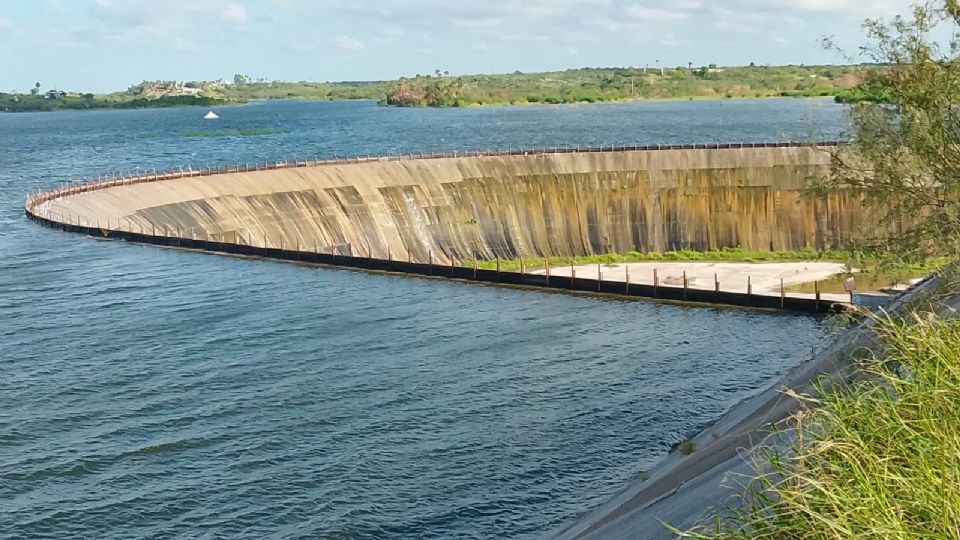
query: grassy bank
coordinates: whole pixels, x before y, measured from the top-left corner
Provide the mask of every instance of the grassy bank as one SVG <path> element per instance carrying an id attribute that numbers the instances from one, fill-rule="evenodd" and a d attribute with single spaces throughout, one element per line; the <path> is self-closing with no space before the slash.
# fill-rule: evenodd
<path id="1" fill-rule="evenodd" d="M 560 266 L 596 264 L 612 264 L 628 262 L 682 261 L 703 262 L 763 262 L 812 261 L 816 260 L 845 262 L 850 260 L 850 253 L 843 251 L 760 251 L 737 248 L 725 248 L 705 252 L 686 250 L 648 253 L 632 252 L 625 254 L 617 254 L 613 253 L 578 257 L 538 257 L 524 258 L 522 262 L 525 269 L 545 268 L 548 264 L 553 267 Z M 499 261 L 501 270 L 508 271 L 520 270 L 521 259 Z M 482 269 L 497 269 L 497 261 L 478 261 L 477 266 Z M 472 267 L 474 261 L 462 261 L 464 266 Z"/>
<path id="2" fill-rule="evenodd" d="M 876 291 L 899 284 L 904 284 L 913 279 L 922 278 L 942 268 L 949 262 L 949 258 L 937 257 L 923 262 L 911 263 L 895 261 L 879 258 L 867 258 L 860 261 L 856 266 L 857 270 L 836 275 L 826 280 L 818 282 L 817 286 L 821 292 L 830 293 L 845 293 L 844 282 L 847 278 L 853 277 L 858 291 Z M 791 292 L 814 293 L 816 289 L 813 282 L 788 286 L 787 290 Z"/>
<path id="3" fill-rule="evenodd" d="M 860 365 L 861 376 L 857 382 L 807 398 L 808 407 L 797 419 L 802 435 L 799 442 L 789 443 L 790 451 L 770 451 L 774 471 L 755 480 L 746 509 L 684 536 L 691 538 L 738 539 L 958 538 L 960 529 L 960 321 L 915 315 L 909 322 L 884 322 L 880 331 L 883 349 Z"/>

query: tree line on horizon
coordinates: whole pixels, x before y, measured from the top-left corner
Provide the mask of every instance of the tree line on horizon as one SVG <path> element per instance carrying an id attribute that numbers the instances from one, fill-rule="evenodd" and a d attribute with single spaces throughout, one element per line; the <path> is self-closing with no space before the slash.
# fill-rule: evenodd
<path id="1" fill-rule="evenodd" d="M 874 65 L 763 66 L 721 67 L 714 64 L 696 67 L 690 64 L 674 68 L 580 68 L 554 72 L 459 75 L 437 69 L 434 73 L 401 78 L 393 81 L 298 82 L 274 81 L 237 74 L 229 81 L 143 81 L 123 91 L 99 95 L 75 92 L 44 93 L 38 85 L 28 93 L 0 93 L 0 111 L 18 111 L 104 108 L 128 108 L 225 105 L 253 100 L 300 99 L 330 101 L 363 99 L 376 100 L 383 105 L 407 107 L 450 107 L 488 105 L 591 103 L 643 99 L 694 99 L 833 96 L 840 101 L 884 101 L 882 93 L 866 91 L 861 84 L 871 70 L 881 69 Z"/>
<path id="2" fill-rule="evenodd" d="M 714 64 L 696 67 L 691 63 L 684 67 L 668 68 L 583 68 L 557 72 L 529 73 L 516 72 L 509 74 L 451 76 L 439 70 L 432 74 L 399 79 L 383 102 L 388 105 L 411 107 L 440 107 L 484 105 L 587 103 L 645 99 L 803 97 L 829 96 L 844 100 L 858 100 L 858 94 L 855 90 L 865 78 L 865 72 L 876 67 L 867 65 L 769 66 L 720 67 Z"/>

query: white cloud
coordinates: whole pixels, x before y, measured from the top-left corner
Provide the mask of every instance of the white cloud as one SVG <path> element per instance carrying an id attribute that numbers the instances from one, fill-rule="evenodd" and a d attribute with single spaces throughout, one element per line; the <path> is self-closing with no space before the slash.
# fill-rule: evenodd
<path id="1" fill-rule="evenodd" d="M 235 3 L 229 3 L 224 9 L 221 14 L 222 19 L 227 22 L 233 24 L 243 24 L 248 22 L 249 18 L 244 7 Z"/>
<path id="2" fill-rule="evenodd" d="M 358 39 L 348 36 L 342 35 L 336 37 L 334 41 L 335 47 L 342 50 L 353 51 L 358 51 L 364 49 L 364 43 Z"/>
<path id="3" fill-rule="evenodd" d="M 483 29 L 494 28 L 503 25 L 504 20 L 497 18 L 458 18 L 451 21 L 451 22 L 455 27 L 467 29 Z"/>
<path id="4" fill-rule="evenodd" d="M 490 50 L 490 48 L 487 44 L 483 43 L 479 43 L 481 44 L 475 44 L 470 47 L 472 50 L 480 52 L 486 52 Z"/>
<path id="5" fill-rule="evenodd" d="M 402 27 L 398 26 L 391 26 L 384 29 L 383 34 L 389 37 L 400 37 L 406 34 Z"/>
<path id="6" fill-rule="evenodd" d="M 666 47 L 678 47 L 691 45 L 691 42 L 689 40 L 681 39 L 676 35 L 672 32 L 667 32 L 662 36 L 664 37 L 660 40 L 660 44 Z"/>
<path id="7" fill-rule="evenodd" d="M 817 14 L 840 14 L 851 15 L 859 18 L 888 16 L 896 13 L 907 14 L 909 7 L 916 2 L 912 0 L 874 0 L 870 1 L 856 0 L 778 0 L 777 3 L 781 9 Z"/>
<path id="8" fill-rule="evenodd" d="M 193 43 L 179 36 L 177 36 L 172 43 L 173 48 L 177 51 L 183 53 L 193 53 L 198 52 L 199 48 Z"/>
<path id="9" fill-rule="evenodd" d="M 794 7 L 802 11 L 838 12 L 848 10 L 852 2 L 844 0 L 792 0 L 791 2 Z"/>
<path id="10" fill-rule="evenodd" d="M 681 10 L 669 10 L 657 8 L 653 8 L 640 5 L 632 5 L 626 11 L 627 16 L 633 19 L 654 22 L 673 21 L 685 19 L 689 14 Z"/>
<path id="11" fill-rule="evenodd" d="M 0 29 L 5 28 L 10 28 L 13 26 L 13 22 L 8 18 L 0 16 Z"/>

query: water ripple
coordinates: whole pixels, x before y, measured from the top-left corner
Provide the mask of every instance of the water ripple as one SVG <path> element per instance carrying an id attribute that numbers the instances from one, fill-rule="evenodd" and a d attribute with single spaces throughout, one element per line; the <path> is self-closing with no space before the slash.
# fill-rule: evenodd
<path id="1" fill-rule="evenodd" d="M 820 334 L 815 319 L 617 301 L 314 268 L 100 241 L 40 228 L 22 218 L 22 194 L 60 178 L 87 176 L 137 165 L 154 166 L 262 160 L 306 154 L 367 153 L 489 146 L 492 132 L 505 145 L 708 142 L 734 132 L 736 139 L 804 136 L 792 130 L 808 116 L 828 127 L 842 117 L 830 104 L 809 109 L 802 101 L 618 105 L 603 107 L 413 111 L 375 108 L 372 104 L 266 103 L 224 110 L 225 127 L 283 128 L 286 133 L 253 140 L 185 141 L 177 134 L 200 121 L 192 109 L 0 116 L 0 314 L 0 537 L 17 539 L 154 538 L 533 538 L 595 505 L 656 462 L 676 442 L 796 362 Z"/>

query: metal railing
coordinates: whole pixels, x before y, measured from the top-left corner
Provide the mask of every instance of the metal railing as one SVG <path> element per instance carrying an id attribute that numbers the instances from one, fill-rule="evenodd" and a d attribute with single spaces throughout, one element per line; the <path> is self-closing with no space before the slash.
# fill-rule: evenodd
<path id="1" fill-rule="evenodd" d="M 27 196 L 25 203 L 26 211 L 33 213 L 39 204 L 64 197 L 114 187 L 177 179 L 305 167 L 334 166 L 339 165 L 475 157 L 536 156 L 567 154 L 628 152 L 637 151 L 704 150 L 781 148 L 816 147 L 836 147 L 844 145 L 843 141 L 815 141 L 808 142 L 724 143 L 708 143 L 704 144 L 607 146 L 530 147 L 507 150 L 481 150 L 422 153 L 405 153 L 343 157 L 335 156 L 331 158 L 307 160 L 286 160 L 260 163 L 259 162 L 230 165 L 203 166 L 196 168 L 189 166 L 175 170 L 159 172 L 155 169 L 151 172 L 129 176 L 104 178 L 76 184 L 66 184 L 57 189 L 36 192 Z"/>

